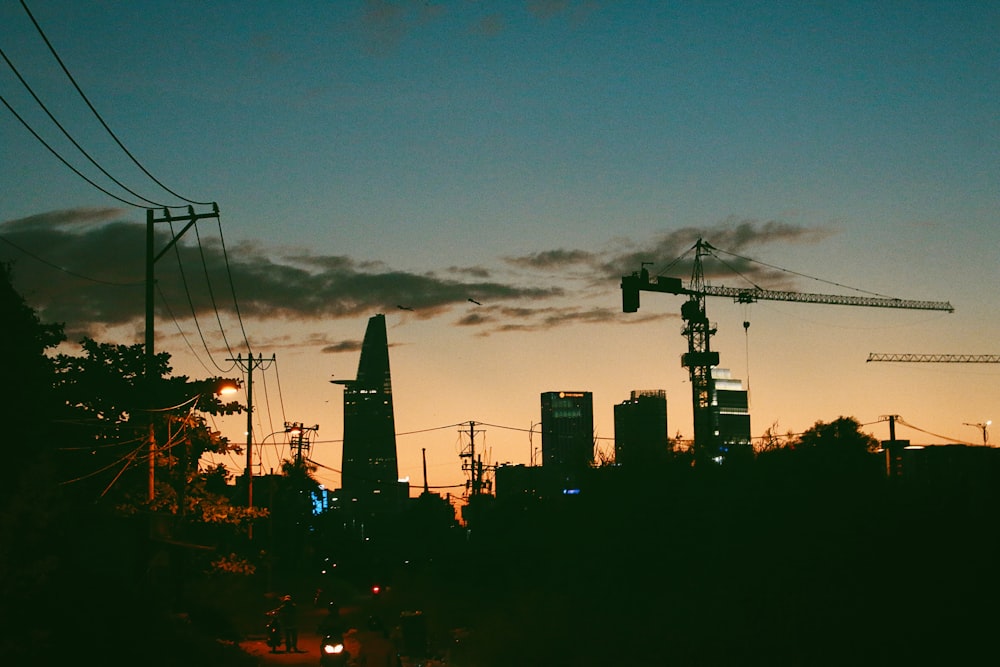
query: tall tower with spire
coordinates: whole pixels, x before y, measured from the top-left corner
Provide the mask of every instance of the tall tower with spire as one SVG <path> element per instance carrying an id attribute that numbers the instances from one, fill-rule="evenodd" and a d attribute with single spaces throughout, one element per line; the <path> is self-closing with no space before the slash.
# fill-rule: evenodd
<path id="1" fill-rule="evenodd" d="M 342 493 L 360 502 L 381 501 L 392 503 L 402 491 L 398 479 L 398 470 L 386 324 L 384 314 L 370 317 L 362 346 L 357 378 L 353 380 L 336 380 L 332 382 L 344 386 L 344 427 L 342 469 Z"/>

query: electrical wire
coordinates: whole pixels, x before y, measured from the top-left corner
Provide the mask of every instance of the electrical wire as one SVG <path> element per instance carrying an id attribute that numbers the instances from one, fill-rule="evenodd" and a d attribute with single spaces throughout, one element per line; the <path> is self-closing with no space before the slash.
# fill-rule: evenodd
<path id="1" fill-rule="evenodd" d="M 252 349 L 247 335 L 236 295 L 234 283 L 232 277 L 232 273 L 227 251 L 221 223 L 221 218 L 217 217 L 220 241 L 224 260 L 233 300 L 235 310 L 243 336 L 243 341 L 249 353 L 252 354 Z"/>
<path id="2" fill-rule="evenodd" d="M 39 106 L 62 133 L 80 152 L 89 162 L 114 183 L 134 196 L 147 203 L 159 207 L 166 207 L 165 204 L 151 200 L 134 191 L 113 176 L 92 157 L 73 137 L 52 113 L 42 100 L 38 96 L 27 81 L 23 77 L 1 47 L 0 55 L 17 78 Z"/>
<path id="3" fill-rule="evenodd" d="M 157 281 L 156 287 L 160 297 L 160 301 L 166 309 L 169 316 L 175 325 L 181 337 L 194 357 L 206 372 L 210 374 L 213 372 L 204 362 L 195 350 L 187 336 L 181 327 L 163 293 L 159 283 Z M 207 351 L 207 343 L 202 335 L 201 340 Z M 230 371 L 221 369 L 217 364 L 216 367 L 219 371 L 224 373 Z M 199 327 L 198 331 L 201 336 L 201 331 Z M 195 321 L 197 326 L 197 319 Z"/>
<path id="4" fill-rule="evenodd" d="M 91 472 L 72 479 L 66 480 L 59 482 L 60 485 L 66 485 L 79 482 L 91 478 L 116 466 L 127 459 L 134 459 L 138 452 L 142 450 L 146 445 L 145 441 L 135 449 L 123 455 L 111 463 Z"/>
<path id="5" fill-rule="evenodd" d="M 110 197 L 124 204 L 137 208 L 147 208 L 142 204 L 129 201 L 112 193 L 89 178 L 72 165 L 62 156 L 31 127 L 24 118 L 23 119 L 4 97 L 0 94 L 0 100 L 21 124 L 55 157 L 78 176 L 95 188 Z"/>
<path id="6" fill-rule="evenodd" d="M 140 281 L 129 283 L 123 283 L 103 280 L 77 273 L 56 264 L 26 249 L 2 235 L 0 235 L 0 241 L 4 242 L 25 255 L 49 267 L 74 277 L 98 284 L 119 287 L 134 287 L 143 285 L 144 281 Z"/>
<path id="7" fill-rule="evenodd" d="M 73 76 L 55 49 L 28 7 L 24 0 L 20 0 L 20 3 L 49 50 L 80 96 L 97 119 L 119 147 L 143 173 L 164 190 L 175 197 L 191 204 L 209 205 L 213 202 L 200 202 L 184 197 L 166 186 L 147 169 L 138 160 L 126 147 L 105 121 L 78 84 Z M 172 208 L 182 208 L 182 206 L 173 206 Z"/>
<path id="8" fill-rule="evenodd" d="M 231 347 L 225 332 L 225 329 L 222 323 L 220 312 L 215 298 L 207 262 L 205 256 L 204 248 L 197 225 L 195 225 L 194 229 L 206 283 L 210 299 L 223 340 L 230 355 L 233 356 Z"/>
<path id="9" fill-rule="evenodd" d="M 184 292 L 186 296 L 190 312 L 203 346 L 212 364 L 221 372 L 225 373 L 232 369 L 225 369 L 215 360 L 209 347 L 200 324 L 194 304 L 181 257 L 179 249 L 179 244 L 174 243 L 173 248 Z M 171 237 L 175 239 L 177 238 L 174 232 L 172 220 L 170 223 Z M 195 228 L 197 232 L 197 224 Z"/>
<path id="10" fill-rule="evenodd" d="M 281 412 L 282 421 L 285 422 L 287 421 L 286 413 L 283 398 L 283 393 L 280 379 L 279 368 L 275 362 L 274 367 L 275 381 L 277 385 L 278 399 Z"/>
<path id="11" fill-rule="evenodd" d="M 940 435 L 923 429 L 908 423 L 901 418 L 896 418 L 895 422 L 912 429 L 931 436 L 957 444 L 960 444 L 972 446 L 980 446 L 979 443 L 968 442 L 960 439 Z"/>

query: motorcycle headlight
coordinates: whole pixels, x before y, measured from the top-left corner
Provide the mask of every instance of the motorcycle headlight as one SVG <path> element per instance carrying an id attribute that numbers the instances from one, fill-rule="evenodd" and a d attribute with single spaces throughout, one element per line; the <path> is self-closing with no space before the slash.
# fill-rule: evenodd
<path id="1" fill-rule="evenodd" d="M 338 654 L 344 652 L 344 645 L 341 643 L 325 643 L 322 647 L 323 652 L 326 654 Z"/>

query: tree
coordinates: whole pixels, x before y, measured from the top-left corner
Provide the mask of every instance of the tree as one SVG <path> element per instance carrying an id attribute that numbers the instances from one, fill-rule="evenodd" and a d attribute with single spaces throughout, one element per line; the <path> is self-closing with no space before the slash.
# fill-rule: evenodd
<path id="1" fill-rule="evenodd" d="M 40 611 L 37 591 L 57 591 L 61 560 L 59 549 L 60 507 L 52 463 L 58 427 L 53 410 L 55 403 L 51 395 L 53 369 L 46 351 L 56 346 L 65 339 L 62 325 L 43 323 L 13 286 L 13 270 L 9 264 L 0 264 L 0 343 L 5 354 L 5 373 L 8 378 L 8 389 L 0 406 L 0 419 L 3 425 L 0 441 L 11 465 L 6 468 L 3 482 L 0 486 L 0 626 L 14 628 L 20 616 Z M 21 633 L 8 631 L 0 641 L 0 653 L 14 662 L 25 662 L 16 657 L 26 638 Z"/>
<path id="2" fill-rule="evenodd" d="M 152 509 L 184 514 L 188 509 L 180 502 L 202 455 L 209 451 L 221 453 L 238 448 L 209 429 L 203 414 L 232 414 L 242 409 L 238 402 L 224 403 L 213 394 L 212 388 L 222 378 L 194 381 L 185 376 L 170 376 L 169 353 L 162 352 L 155 355 L 147 378 L 144 346 L 101 343 L 89 338 L 81 340 L 82 356 L 60 354 L 53 360 L 56 375 L 55 388 L 69 421 L 76 426 L 75 443 L 85 454 L 89 470 L 78 470 L 80 482 L 87 478 L 102 486 L 100 493 L 137 508 L 148 493 L 150 423 L 156 444 L 154 504 Z"/>
<path id="3" fill-rule="evenodd" d="M 51 389 L 53 372 L 51 359 L 46 355 L 46 351 L 55 347 L 65 340 L 62 324 L 43 324 L 35 312 L 14 288 L 12 265 L 0 263 L 0 311 L 3 324 L 0 328 L 0 348 L 5 354 L 5 373 L 9 379 L 4 399 L 0 404 L 0 421 L 3 425 L 4 442 L 27 446 L 20 449 L 19 454 L 35 457 L 40 453 L 40 448 L 52 442 L 43 435 L 52 428 L 52 406 Z"/>
<path id="4" fill-rule="evenodd" d="M 818 421 L 812 427 L 801 434 L 796 441 L 792 443 L 792 447 L 797 450 L 811 450 L 826 456 L 835 457 L 855 457 L 874 452 L 878 449 L 880 443 L 872 436 L 862 432 L 860 423 L 852 417 L 846 417 L 842 416 L 830 423 Z"/>

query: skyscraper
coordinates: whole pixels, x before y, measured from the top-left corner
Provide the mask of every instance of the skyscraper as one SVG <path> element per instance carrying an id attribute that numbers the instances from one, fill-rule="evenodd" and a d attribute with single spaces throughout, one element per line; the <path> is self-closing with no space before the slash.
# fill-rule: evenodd
<path id="1" fill-rule="evenodd" d="M 342 473 L 342 493 L 361 501 L 384 495 L 386 500 L 394 498 L 399 490 L 394 418 L 385 315 L 379 314 L 370 318 L 362 346 L 357 378 L 353 380 L 334 380 L 344 386 L 344 427 Z"/>
<path id="2" fill-rule="evenodd" d="M 542 452 L 544 466 L 578 469 L 589 467 L 594 459 L 593 418 L 592 393 L 588 392 L 546 392 L 541 394 Z"/>
<path id="3" fill-rule="evenodd" d="M 751 443 L 751 430 L 748 397 L 748 392 L 744 390 L 742 380 L 732 378 L 730 370 L 717 367 L 712 369 L 713 384 L 714 388 L 711 407 L 716 425 L 716 440 L 723 455 L 733 447 L 749 447 Z"/>
<path id="4" fill-rule="evenodd" d="M 632 391 L 629 399 L 614 406 L 615 447 L 615 461 L 618 466 L 640 466 L 664 462 L 669 450 L 667 422 L 667 405 L 666 392 L 662 390 L 647 390 L 645 391 Z"/>

